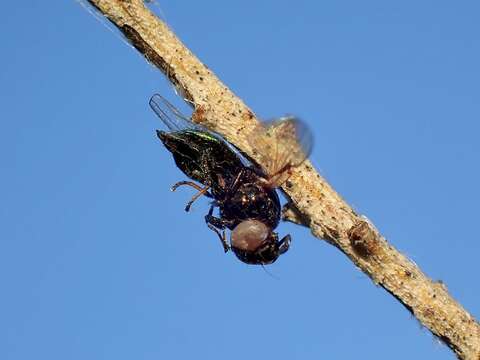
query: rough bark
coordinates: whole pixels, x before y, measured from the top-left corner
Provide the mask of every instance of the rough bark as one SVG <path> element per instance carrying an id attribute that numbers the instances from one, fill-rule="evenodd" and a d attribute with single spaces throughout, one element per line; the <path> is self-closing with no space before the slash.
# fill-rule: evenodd
<path id="1" fill-rule="evenodd" d="M 426 327 L 454 351 L 459 358 L 480 360 L 480 326 L 472 316 L 449 294 L 445 285 L 428 278 L 417 265 L 389 244 L 366 218 L 356 213 L 334 190 L 307 161 L 295 170 L 283 189 L 292 201 L 291 207 L 284 212 L 284 219 L 309 226 L 314 236 L 326 240 L 340 250 L 377 285 L 382 287 L 403 305 Z M 194 107 L 193 120 L 219 133 L 253 158 L 256 158 L 245 138 L 258 121 L 251 110 L 220 81 L 211 71 L 190 52 L 165 24 L 147 9 L 142 0 L 87 0 L 109 19 L 147 60 L 164 72 L 180 94 Z"/>

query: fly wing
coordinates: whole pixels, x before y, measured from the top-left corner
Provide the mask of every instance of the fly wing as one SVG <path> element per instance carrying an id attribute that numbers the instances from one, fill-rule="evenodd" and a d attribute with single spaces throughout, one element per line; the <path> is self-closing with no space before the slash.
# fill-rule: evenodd
<path id="1" fill-rule="evenodd" d="M 270 187 L 279 187 L 289 178 L 291 169 L 300 165 L 310 155 L 313 144 L 313 137 L 311 131 L 305 123 L 294 117 L 284 117 L 275 120 L 263 123 L 257 126 L 248 137 L 248 141 L 253 150 L 258 155 L 258 159 L 266 174 Z"/>
<path id="2" fill-rule="evenodd" d="M 204 129 L 199 126 L 193 123 L 189 118 L 185 116 L 173 105 L 163 97 L 159 94 L 155 94 L 150 98 L 149 104 L 152 109 L 168 128 L 172 131 L 177 131 L 187 129 Z"/>

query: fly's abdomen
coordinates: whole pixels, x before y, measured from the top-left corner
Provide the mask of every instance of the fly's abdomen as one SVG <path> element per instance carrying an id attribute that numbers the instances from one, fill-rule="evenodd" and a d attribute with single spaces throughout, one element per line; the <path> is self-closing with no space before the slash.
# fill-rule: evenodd
<path id="1" fill-rule="evenodd" d="M 188 177 L 205 185 L 216 186 L 218 181 L 219 177 L 227 177 L 233 173 L 238 173 L 240 169 L 244 167 L 240 159 L 234 151 L 227 146 L 225 142 L 206 132 L 193 130 L 181 130 L 183 131 L 169 132 L 157 131 L 157 135 L 168 150 L 172 153 L 178 168 L 185 173 Z"/>

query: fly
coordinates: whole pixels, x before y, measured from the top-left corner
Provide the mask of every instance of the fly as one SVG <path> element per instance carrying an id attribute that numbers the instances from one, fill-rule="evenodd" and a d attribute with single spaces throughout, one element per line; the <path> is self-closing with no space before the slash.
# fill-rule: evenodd
<path id="1" fill-rule="evenodd" d="M 313 142 L 312 134 L 304 123 L 294 117 L 285 117 L 258 125 L 247 137 L 251 147 L 258 154 L 262 167 L 236 150 L 222 137 L 194 123 L 180 113 L 176 108 L 160 95 L 154 94 L 149 103 L 154 111 L 167 126 L 170 131 L 157 130 L 157 135 L 164 145 L 172 154 L 178 168 L 193 181 L 182 181 L 173 185 L 172 192 L 181 186 L 190 186 L 198 191 L 187 204 L 184 210 L 188 212 L 195 200 L 204 195 L 213 200 L 205 219 L 207 226 L 218 235 L 225 252 L 232 250 L 239 259 L 248 264 L 270 264 L 289 249 L 291 238 L 289 234 L 280 239 L 274 230 L 278 225 L 281 218 L 281 205 L 276 189 L 287 180 L 292 169 L 302 163 L 310 153 Z M 230 242 L 227 241 L 226 230 L 231 230 Z M 218 207 L 218 214 L 213 214 Z"/>

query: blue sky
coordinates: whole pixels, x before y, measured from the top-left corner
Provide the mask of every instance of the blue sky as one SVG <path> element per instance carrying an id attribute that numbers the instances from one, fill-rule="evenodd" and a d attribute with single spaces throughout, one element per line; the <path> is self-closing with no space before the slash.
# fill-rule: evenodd
<path id="1" fill-rule="evenodd" d="M 217 239 L 204 224 L 203 217 L 209 206 L 206 200 L 198 201 L 188 215 L 182 209 L 193 193 L 186 188 L 171 194 L 170 185 L 185 178 L 156 138 L 154 130 L 163 126 L 146 105 L 151 94 L 157 91 L 181 106 L 164 77 L 73 1 L 6 2 L 0 29 L 4 35 L 0 65 L 1 125 L 0 160 L 2 164 L 0 222 L 0 358 L 7 360 L 34 359 L 219 359 L 270 358 L 279 359 L 426 359 L 454 359 L 452 353 L 432 337 L 400 304 L 360 273 L 339 251 L 310 235 L 308 230 L 284 223 L 279 228 L 280 234 L 292 233 L 292 249 L 266 271 L 241 263 L 231 254 L 224 255 Z M 478 283 L 478 226 L 480 133 L 479 2 L 421 1 L 384 2 L 380 1 L 276 1 L 190 2 L 160 1 L 162 11 L 179 36 L 219 77 L 263 118 L 295 113 L 310 124 L 316 138 L 311 160 L 336 189 L 360 212 L 369 217 L 393 245 L 413 259 L 430 277 L 444 281 L 451 292 L 476 318 L 480 318 L 480 287 Z"/>

